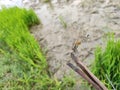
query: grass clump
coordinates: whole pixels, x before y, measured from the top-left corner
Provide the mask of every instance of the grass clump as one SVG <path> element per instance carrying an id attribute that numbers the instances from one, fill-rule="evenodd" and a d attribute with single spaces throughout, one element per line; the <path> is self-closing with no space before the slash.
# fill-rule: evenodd
<path id="1" fill-rule="evenodd" d="M 48 75 L 47 64 L 45 56 L 43 54 L 39 45 L 32 35 L 31 35 L 29 31 L 29 27 L 36 24 L 39 24 L 40 22 L 35 13 L 31 10 L 21 9 L 17 7 L 13 7 L 13 8 L 6 9 L 8 8 L 3 8 L 0 12 L 0 79 L 0 89 L 4 90 L 8 89 L 6 90 L 64 90 L 68 85 L 72 86 L 70 83 L 74 80 L 69 80 L 57 81 L 56 79 L 52 78 Z"/>
<path id="2" fill-rule="evenodd" d="M 110 38 L 107 43 L 107 45 L 105 49 L 106 50 L 102 50 L 102 48 L 100 47 L 97 48 L 95 52 L 95 62 L 92 68 L 94 74 L 107 86 L 109 90 L 119 90 L 120 88 L 120 40 L 114 40 L 114 38 Z"/>

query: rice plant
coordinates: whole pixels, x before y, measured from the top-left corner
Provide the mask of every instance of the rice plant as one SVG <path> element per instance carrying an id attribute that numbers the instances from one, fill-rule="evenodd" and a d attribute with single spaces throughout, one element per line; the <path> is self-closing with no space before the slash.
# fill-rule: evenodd
<path id="1" fill-rule="evenodd" d="M 92 68 L 94 74 L 110 89 L 108 90 L 119 90 L 120 88 L 120 40 L 114 40 L 114 38 L 109 37 L 109 40 L 108 40 L 106 48 L 104 50 L 100 47 L 97 48 L 95 52 L 95 60 L 94 64 Z"/>
<path id="2" fill-rule="evenodd" d="M 44 54 L 43 54 L 39 45 L 35 39 L 30 33 L 29 30 L 30 26 L 41 23 L 39 19 L 37 17 L 33 10 L 27 10 L 23 8 L 21 9 L 17 7 L 14 7 L 10 8 L 3 8 L 0 12 L 0 89 L 5 90 L 63 90 L 69 85 L 70 81 L 70 80 L 65 81 L 64 79 L 63 82 L 56 79 L 52 78 L 48 75 L 48 67 L 46 59 Z"/>

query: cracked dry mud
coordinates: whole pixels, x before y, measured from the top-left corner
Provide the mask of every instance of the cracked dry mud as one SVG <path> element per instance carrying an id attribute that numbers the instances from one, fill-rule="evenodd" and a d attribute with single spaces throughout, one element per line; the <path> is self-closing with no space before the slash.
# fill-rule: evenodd
<path id="1" fill-rule="evenodd" d="M 39 17 L 43 25 L 39 25 L 34 27 L 32 27 L 31 31 L 36 38 L 39 42 L 42 47 L 46 52 L 47 60 L 49 64 L 49 69 L 52 74 L 56 77 L 58 78 L 62 78 L 64 74 L 65 75 L 70 75 L 68 74 L 72 71 L 71 70 L 66 64 L 68 61 L 72 62 L 71 58 L 70 57 L 70 53 L 72 50 L 73 43 L 77 40 L 78 40 L 82 43 L 78 47 L 79 54 L 80 60 L 82 60 L 87 66 L 91 65 L 94 59 L 94 53 L 95 47 L 99 45 L 104 46 L 105 42 L 104 38 L 108 32 L 114 32 L 118 38 L 119 36 L 120 16 L 120 1 L 118 0 L 113 1 L 107 0 L 68 0 L 68 2 L 65 0 L 51 0 L 51 4 L 38 1 L 34 1 L 33 3 L 32 0 L 27 2 L 23 1 L 25 7 L 29 8 L 33 8 L 36 13 Z M 67 28 L 64 28 L 62 24 L 60 23 L 59 16 L 62 16 L 63 20 L 67 23 Z M 51 5 L 53 6 L 51 8 L 50 4 Z"/>

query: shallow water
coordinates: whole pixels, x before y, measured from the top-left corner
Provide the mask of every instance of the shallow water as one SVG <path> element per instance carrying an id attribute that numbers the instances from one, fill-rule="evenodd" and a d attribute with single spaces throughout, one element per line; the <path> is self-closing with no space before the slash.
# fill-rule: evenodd
<path id="1" fill-rule="evenodd" d="M 0 8 L 1 10 L 2 6 L 9 7 L 18 6 L 19 7 L 23 7 L 23 2 L 22 1 L 24 0 L 0 0 Z"/>

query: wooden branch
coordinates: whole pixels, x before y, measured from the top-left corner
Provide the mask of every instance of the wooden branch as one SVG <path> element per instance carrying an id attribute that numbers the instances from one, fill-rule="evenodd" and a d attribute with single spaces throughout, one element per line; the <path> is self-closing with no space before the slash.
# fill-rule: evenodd
<path id="1" fill-rule="evenodd" d="M 74 66 L 72 65 L 74 64 L 68 63 L 66 64 L 70 67 L 76 72 L 80 75 L 82 75 L 80 76 L 89 82 L 89 83 L 93 85 L 93 87 L 97 90 L 101 90 L 101 88 L 94 82 L 81 70 L 80 70 Z"/>
<path id="2" fill-rule="evenodd" d="M 88 77 L 100 87 L 101 88 L 96 90 L 108 90 L 104 84 L 92 73 L 91 73 L 87 67 L 79 60 L 77 56 L 74 55 L 74 53 L 71 53 L 71 57 L 75 62 L 83 71 Z M 79 61 L 79 62 L 78 63 L 78 61 Z"/>

